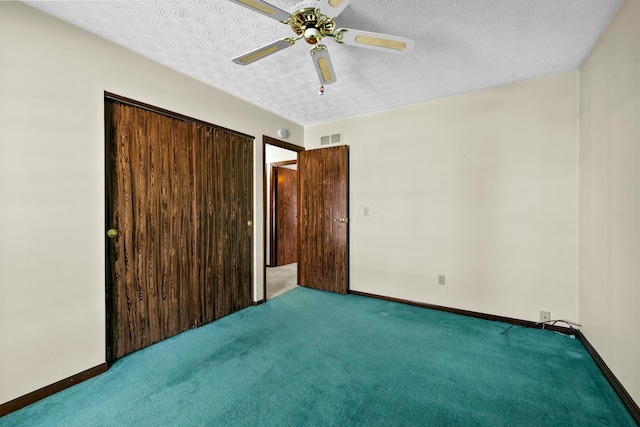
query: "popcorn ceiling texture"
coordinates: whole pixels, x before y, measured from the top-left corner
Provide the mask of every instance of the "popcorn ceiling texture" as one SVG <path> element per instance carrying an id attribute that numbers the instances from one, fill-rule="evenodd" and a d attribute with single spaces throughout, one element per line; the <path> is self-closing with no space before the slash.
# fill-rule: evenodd
<path id="1" fill-rule="evenodd" d="M 308 51 L 310 46 L 300 41 L 294 46 L 248 66 L 232 64 L 231 58 L 281 38 L 294 35 L 288 26 L 225 0 L 162 0 L 151 1 L 24 1 L 29 5 L 127 48 L 153 60 L 302 125 L 311 125 L 388 109 L 494 86 L 536 78 L 579 68 L 619 7 L 623 0 L 354 0 L 336 20 L 337 27 L 360 29 L 408 37 L 416 41 L 416 48 L 406 56 L 337 44 L 331 37 L 321 40 L 329 49 L 338 81 L 326 87 L 324 96 L 318 96 L 319 82 Z M 290 12 L 299 1 L 271 0 L 271 4 Z"/>

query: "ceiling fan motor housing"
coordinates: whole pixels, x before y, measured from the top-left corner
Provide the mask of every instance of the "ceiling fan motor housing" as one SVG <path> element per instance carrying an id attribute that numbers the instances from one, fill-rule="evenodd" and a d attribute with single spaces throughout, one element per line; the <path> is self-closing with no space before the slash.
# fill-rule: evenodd
<path id="1" fill-rule="evenodd" d="M 310 44 L 315 44 L 323 37 L 331 35 L 335 28 L 335 24 L 334 20 L 321 13 L 316 9 L 311 7 L 307 7 L 299 10 L 291 14 L 291 29 L 299 36 L 304 36 L 305 40 Z"/>

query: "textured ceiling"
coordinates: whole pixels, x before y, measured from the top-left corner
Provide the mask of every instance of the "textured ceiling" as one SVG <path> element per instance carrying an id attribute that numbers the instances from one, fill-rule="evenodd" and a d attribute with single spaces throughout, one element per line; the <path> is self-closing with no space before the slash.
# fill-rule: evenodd
<path id="1" fill-rule="evenodd" d="M 318 79 L 309 54 L 309 46 L 301 40 L 293 47 L 246 66 L 235 65 L 230 59 L 277 39 L 294 35 L 290 27 L 226 0 L 165 0 L 161 1 L 25 1 L 25 3 L 190 76 L 300 124 L 309 125 L 378 111 L 451 95 L 576 69 L 580 66 L 621 4 L 623 0 L 353 0 L 336 20 L 337 27 L 360 29 L 408 37 L 416 41 L 415 49 L 407 55 L 394 55 L 372 50 L 337 44 L 331 37 L 323 40 L 329 50 L 338 81 L 326 87 L 324 96 L 318 96 Z M 270 0 L 273 5 L 290 12 L 300 2 L 284 0 Z"/>

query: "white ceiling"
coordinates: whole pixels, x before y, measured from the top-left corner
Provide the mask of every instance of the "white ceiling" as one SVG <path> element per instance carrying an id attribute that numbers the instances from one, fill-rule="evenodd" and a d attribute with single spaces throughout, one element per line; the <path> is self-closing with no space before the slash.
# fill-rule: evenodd
<path id="1" fill-rule="evenodd" d="M 408 37 L 416 41 L 416 48 L 407 55 L 396 55 L 339 44 L 330 38 L 323 39 L 330 52 L 338 82 L 326 87 L 324 96 L 318 96 L 319 82 L 309 54 L 309 45 L 301 41 L 292 47 L 247 66 L 233 64 L 231 58 L 278 39 L 294 35 L 290 27 L 226 0 L 84 1 L 24 1 L 34 7 L 192 77 L 302 125 L 310 125 L 383 110 L 489 87 L 540 77 L 579 68 L 621 4 L 621 0 L 353 0 L 336 20 L 337 27 L 360 29 Z M 270 0 L 273 5 L 290 12 L 299 2 L 295 0 Z"/>

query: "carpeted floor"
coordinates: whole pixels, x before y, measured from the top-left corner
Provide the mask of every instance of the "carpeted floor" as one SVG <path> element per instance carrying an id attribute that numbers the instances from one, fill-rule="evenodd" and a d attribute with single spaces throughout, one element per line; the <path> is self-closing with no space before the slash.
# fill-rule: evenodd
<path id="1" fill-rule="evenodd" d="M 351 295 L 337 295 L 298 287 L 260 306 L 250 307 L 198 329 L 191 330 L 119 360 L 106 373 L 0 419 L 0 426 L 441 426 L 635 426 L 633 420 L 578 340 L 549 331 L 515 327 L 501 335 L 509 325 Z"/>

